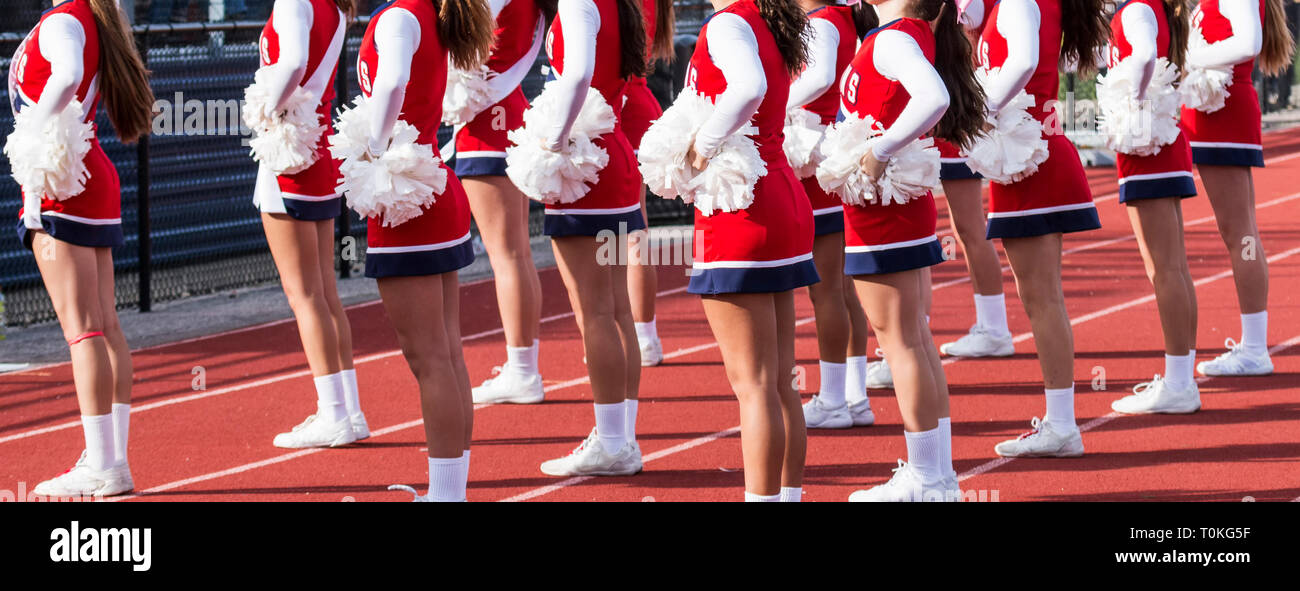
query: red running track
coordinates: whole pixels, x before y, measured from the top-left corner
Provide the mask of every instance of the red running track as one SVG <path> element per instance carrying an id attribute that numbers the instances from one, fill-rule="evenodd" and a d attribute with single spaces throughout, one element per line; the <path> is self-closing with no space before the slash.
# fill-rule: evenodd
<path id="1" fill-rule="evenodd" d="M 1078 411 L 1088 455 L 1076 460 L 997 460 L 992 445 L 1027 430 L 1029 419 L 1044 412 L 1040 378 L 1028 325 L 1007 272 L 1008 309 L 1018 353 L 1010 359 L 948 361 L 946 368 L 953 395 L 954 459 L 965 489 L 1001 500 L 1294 500 L 1300 493 L 1300 296 L 1300 184 L 1300 129 L 1266 135 L 1267 168 L 1256 172 L 1260 227 L 1271 266 L 1270 323 L 1276 373 L 1271 377 L 1205 380 L 1201 385 L 1204 411 L 1190 416 L 1115 417 L 1108 404 L 1164 368 L 1156 309 L 1123 206 L 1116 202 L 1113 168 L 1088 171 L 1103 223 L 1102 230 L 1067 236 L 1064 274 L 1077 351 Z M 426 468 L 416 389 L 380 304 L 350 308 L 364 411 L 375 434 L 370 440 L 339 449 L 288 451 L 271 447 L 272 438 L 313 412 L 315 397 L 294 327 L 285 321 L 136 352 L 131 458 L 138 494 L 126 500 L 181 501 L 404 501 L 409 495 L 385 490 L 393 482 L 425 488 Z M 634 477 L 559 480 L 539 473 L 540 462 L 566 453 L 588 433 L 593 419 L 577 331 L 555 270 L 542 272 L 545 299 L 541 362 L 548 389 L 547 402 L 537 406 L 490 406 L 477 409 L 470 500 L 733 501 L 742 497 L 737 409 L 697 298 L 684 293 L 684 269 L 660 268 L 659 326 L 668 360 L 643 372 L 639 432 L 647 471 Z M 67 467 L 83 446 L 68 364 L 0 376 L 0 490 L 27 489 Z M 893 391 L 871 391 L 877 426 L 841 431 L 810 431 L 805 500 L 842 501 L 852 490 L 883 482 L 905 450 Z M 1228 263 L 1205 196 L 1184 201 L 1188 247 L 1200 305 L 1199 359 L 1219 354 L 1225 337 L 1239 337 L 1238 313 Z M 491 282 L 464 286 L 463 334 L 472 381 L 484 379 L 504 353 Z M 934 332 L 939 343 L 962 335 L 974 317 L 963 264 L 952 262 L 935 267 Z M 800 293 L 797 355 L 808 374 L 808 394 L 816 392 L 816 343 L 807 296 Z M 196 368 L 201 368 L 205 388 L 195 391 Z M 1091 389 L 1098 374 L 1105 375 L 1104 391 Z"/>

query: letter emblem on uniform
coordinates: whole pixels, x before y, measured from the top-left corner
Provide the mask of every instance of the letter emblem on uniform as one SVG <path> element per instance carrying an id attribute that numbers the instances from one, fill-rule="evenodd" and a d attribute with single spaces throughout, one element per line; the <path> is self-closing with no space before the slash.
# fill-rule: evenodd
<path id="1" fill-rule="evenodd" d="M 845 97 L 849 104 L 857 104 L 857 99 L 858 87 L 861 80 L 860 74 L 854 70 L 847 80 L 844 91 Z"/>
<path id="2" fill-rule="evenodd" d="M 368 65 L 364 60 L 359 60 L 358 69 L 359 79 L 363 90 L 368 96 L 372 91 L 371 83 Z"/>
<path id="3" fill-rule="evenodd" d="M 262 62 L 265 65 L 271 65 L 271 60 L 269 50 L 269 40 L 263 35 L 259 40 L 259 49 Z"/>

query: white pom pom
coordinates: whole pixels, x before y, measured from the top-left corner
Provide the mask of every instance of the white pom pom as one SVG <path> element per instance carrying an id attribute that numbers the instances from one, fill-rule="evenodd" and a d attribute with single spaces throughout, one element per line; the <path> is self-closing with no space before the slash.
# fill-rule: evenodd
<path id="1" fill-rule="evenodd" d="M 686 161 L 686 155 L 694 144 L 697 133 L 715 110 L 711 100 L 689 89 L 684 91 L 643 136 L 639 151 L 640 168 L 644 181 L 652 192 L 665 198 L 680 197 L 685 203 L 692 203 L 706 216 L 719 212 L 733 212 L 747 209 L 753 202 L 756 183 L 767 171 L 766 165 L 749 135 L 758 132 L 752 125 L 746 125 L 723 141 L 718 151 L 702 171 L 694 169 Z"/>
<path id="2" fill-rule="evenodd" d="M 1178 88 L 1182 104 L 1187 107 L 1206 113 L 1212 113 L 1224 108 L 1230 93 L 1228 89 L 1233 80 L 1233 71 L 1231 66 L 1225 66 L 1210 68 L 1193 67 L 1191 56 L 1205 50 L 1209 44 L 1205 41 L 1198 28 L 1193 28 L 1189 41 L 1188 58 L 1183 80 Z"/>
<path id="3" fill-rule="evenodd" d="M 784 149 L 791 166 L 798 178 L 802 179 L 814 176 L 823 156 L 819 148 L 822 137 L 826 129 L 818 115 L 801 108 L 788 110 L 786 115 Z"/>
<path id="4" fill-rule="evenodd" d="M 608 164 L 609 156 L 605 149 L 594 143 L 595 139 L 614 130 L 616 119 L 610 106 L 596 88 L 589 89 L 578 117 L 568 136 L 568 142 L 557 153 L 545 149 L 547 130 L 558 121 L 563 121 L 567 108 L 557 93 L 552 91 L 551 82 L 523 114 L 523 127 L 508 132 L 508 138 L 514 145 L 506 149 L 507 175 L 524 194 L 535 200 L 550 204 L 566 204 L 576 202 L 590 192 L 591 185 L 598 181 L 600 171 Z"/>
<path id="5" fill-rule="evenodd" d="M 442 122 L 447 125 L 454 126 L 465 124 L 471 121 L 479 114 L 492 105 L 490 80 L 498 74 L 481 64 L 474 70 L 463 70 L 449 65 L 447 87 L 444 96 Z"/>
<path id="6" fill-rule="evenodd" d="M 1039 167 L 1049 156 L 1048 142 L 1043 136 L 1042 124 L 1027 112 L 1035 105 L 1035 99 L 1023 90 L 996 115 L 989 120 L 992 129 L 978 137 L 967 151 L 967 164 L 972 170 L 997 183 L 1008 184 L 1022 180 L 1036 173 Z M 996 71 L 978 70 L 982 82 L 987 88 L 987 81 Z"/>
<path id="7" fill-rule="evenodd" d="M 353 102 L 354 108 L 340 111 L 336 125 L 337 133 L 330 138 L 330 151 L 340 162 L 341 179 L 338 187 L 346 194 L 348 205 L 363 217 L 379 217 L 384 226 L 393 227 L 420 216 L 446 188 L 447 174 L 440 158 L 435 156 L 432 146 L 418 143 L 419 131 L 408 123 L 399 119 L 394 126 L 389 148 L 381 155 L 372 159 L 368 153 L 372 104 L 368 98 L 359 95 Z"/>
<path id="8" fill-rule="evenodd" d="M 1099 127 L 1108 147 L 1118 152 L 1141 156 L 1153 155 L 1179 138 L 1180 98 L 1175 86 L 1179 72 L 1164 58 L 1159 58 L 1146 90 L 1145 100 L 1140 103 L 1136 100 L 1137 86 L 1140 82 L 1140 72 L 1136 63 L 1129 60 L 1120 63 L 1097 81 L 1097 97 L 1100 114 Z"/>
<path id="9" fill-rule="evenodd" d="M 931 138 L 923 138 L 909 143 L 891 157 L 881 178 L 874 182 L 861 169 L 860 162 L 884 132 L 883 126 L 871 116 L 862 117 L 851 116 L 828 127 L 820 148 L 825 156 L 816 173 L 819 184 L 829 193 L 836 193 L 847 205 L 862 206 L 872 202 L 887 205 L 894 203 L 903 204 L 926 193 L 940 182 L 940 154 Z"/>
<path id="10" fill-rule="evenodd" d="M 42 122 L 34 119 L 29 110 L 16 113 L 14 131 L 8 138 L 4 151 L 9 159 L 13 177 L 27 195 L 63 200 L 82 194 L 90 175 L 84 161 L 95 135 L 93 125 L 86 121 L 81 102 L 75 99 L 60 112 Z"/>
<path id="11" fill-rule="evenodd" d="M 317 146 L 326 129 L 317 111 L 320 104 L 317 96 L 302 87 L 296 87 L 283 107 L 282 113 L 275 113 L 274 101 L 280 97 L 271 95 L 267 86 L 265 68 L 256 71 L 254 83 L 245 90 L 245 105 L 242 111 L 243 120 L 254 135 L 249 144 L 253 158 L 276 174 L 292 174 L 307 169 L 318 160 Z"/>

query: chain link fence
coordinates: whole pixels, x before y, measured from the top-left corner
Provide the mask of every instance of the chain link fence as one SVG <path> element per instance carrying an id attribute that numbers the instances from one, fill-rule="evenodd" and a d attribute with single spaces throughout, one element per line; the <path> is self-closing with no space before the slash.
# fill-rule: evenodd
<path id="1" fill-rule="evenodd" d="M 118 169 L 122 186 L 122 220 L 127 243 L 113 252 L 117 274 L 116 297 L 119 308 L 137 307 L 147 311 L 153 303 L 263 284 L 278 278 L 252 197 L 257 170 L 246 145 L 247 131 L 240 126 L 239 103 L 258 65 L 258 38 L 270 9 L 271 0 L 204 0 L 141 0 L 135 6 L 137 43 L 152 73 L 151 82 L 160 107 L 152 135 L 135 147 L 121 144 L 102 109 L 97 118 L 101 145 Z M 55 319 L 32 254 L 22 247 L 14 230 L 22 193 L 9 173 L 7 160 L 0 154 L 0 212 L 12 222 L 0 225 L 0 287 L 6 299 L 4 312 L 11 327 Z M 706 1 L 678 2 L 677 63 L 660 67 L 651 78 L 652 91 L 666 105 L 679 90 L 685 65 L 701 23 L 713 9 Z M 0 77 L 8 77 L 9 59 L 48 3 L 28 0 L 0 0 L 0 9 L 9 15 L 3 28 L 18 29 L 0 33 Z M 350 29 L 339 72 L 339 100 L 357 95 L 355 60 L 368 17 L 360 17 Z M 682 203 L 650 196 L 647 206 L 651 224 L 688 223 L 693 211 Z M 336 224 L 339 237 L 352 236 L 359 245 L 365 241 L 365 223 L 348 209 Z M 547 59 L 541 55 L 523 85 L 529 99 L 541 92 Z M 13 130 L 12 111 L 0 108 L 0 139 Z M 539 236 L 542 228 L 541 206 L 533 204 L 529 232 Z M 359 274 L 363 261 L 340 261 L 339 272 L 343 277 Z M 258 20 L 187 22 L 227 14 Z M 6 85 L 0 85 L 0 103 L 9 104 Z M 360 7 L 373 9 L 379 2 L 371 0 Z M 443 129 L 440 142 L 449 140 L 449 130 Z"/>

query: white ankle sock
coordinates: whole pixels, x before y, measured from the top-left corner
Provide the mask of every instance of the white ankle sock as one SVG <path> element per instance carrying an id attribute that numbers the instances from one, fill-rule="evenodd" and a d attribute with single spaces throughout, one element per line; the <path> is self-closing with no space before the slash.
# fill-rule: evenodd
<path id="1" fill-rule="evenodd" d="M 318 395 L 318 407 L 317 414 L 319 418 L 332 422 L 337 422 L 347 418 L 343 381 L 342 373 L 338 373 L 314 378 L 315 387 Z"/>
<path id="2" fill-rule="evenodd" d="M 946 476 L 954 472 L 952 453 L 952 438 L 951 417 L 938 418 L 939 444 L 939 468 L 942 475 Z"/>
<path id="3" fill-rule="evenodd" d="M 1169 386 L 1179 390 L 1187 389 L 1194 379 L 1195 350 L 1191 349 L 1187 355 L 1178 356 L 1165 354 L 1165 371 L 1164 380 Z"/>
<path id="4" fill-rule="evenodd" d="M 361 414 L 359 402 L 359 389 L 355 369 L 342 370 L 343 388 L 345 405 L 347 414 L 350 416 Z"/>
<path id="5" fill-rule="evenodd" d="M 114 444 L 114 466 L 119 466 L 127 463 L 128 459 L 127 453 L 129 436 L 130 404 L 113 403 L 111 414 L 113 422 Z"/>
<path id="6" fill-rule="evenodd" d="M 466 472 L 463 468 L 466 459 L 464 455 L 454 458 L 428 458 L 429 476 L 429 487 L 427 495 L 433 502 L 460 502 L 464 497 Z"/>
<path id="7" fill-rule="evenodd" d="M 634 323 L 635 332 L 640 343 L 645 343 L 654 340 L 658 338 L 656 320 L 652 320 L 644 323 L 638 322 Z"/>
<path id="8" fill-rule="evenodd" d="M 639 404 L 639 400 L 635 399 L 628 399 L 624 401 L 625 417 L 625 433 L 628 443 L 636 443 L 636 426 Z"/>
<path id="9" fill-rule="evenodd" d="M 1241 315 L 1242 333 L 1242 342 L 1249 353 L 1259 355 L 1267 354 L 1268 347 L 1267 342 L 1267 310 L 1255 313 Z"/>
<path id="10" fill-rule="evenodd" d="M 1067 433 L 1077 429 L 1074 408 L 1074 401 L 1075 389 L 1072 384 L 1069 388 L 1053 389 L 1045 389 L 1046 407 L 1046 414 L 1043 420 L 1049 423 L 1059 431 Z"/>
<path id="11" fill-rule="evenodd" d="M 977 324 L 989 331 L 1001 335 L 1010 335 L 1007 319 L 1005 301 L 1005 294 L 987 295 L 974 294 L 974 298 L 977 320 Z"/>
<path id="12" fill-rule="evenodd" d="M 867 362 L 867 356 L 852 356 L 846 358 L 845 371 L 845 397 L 847 403 L 855 403 L 869 399 L 865 383 L 865 377 Z"/>
<path id="13" fill-rule="evenodd" d="M 470 466 L 471 450 L 465 450 L 462 455 L 461 460 L 461 466 L 462 475 L 460 492 L 462 501 L 467 500 L 466 491 Z"/>
<path id="14" fill-rule="evenodd" d="M 612 404 L 594 404 L 597 434 L 606 452 L 611 453 L 617 453 L 628 441 L 626 433 L 626 402 L 620 402 Z"/>
<path id="15" fill-rule="evenodd" d="M 86 460 L 89 467 L 95 470 L 105 470 L 114 466 L 115 458 L 113 418 L 111 414 L 93 416 L 81 415 L 85 442 Z"/>
<path id="16" fill-rule="evenodd" d="M 792 502 L 796 503 L 801 502 L 802 490 L 800 487 L 781 487 L 779 496 L 779 502 Z"/>
<path id="17" fill-rule="evenodd" d="M 904 432 L 908 456 L 907 462 L 922 478 L 926 482 L 932 482 L 943 478 L 944 474 L 940 472 L 940 438 L 939 428 L 918 432 Z"/>
<path id="18" fill-rule="evenodd" d="M 834 408 L 844 406 L 846 399 L 846 363 L 834 363 L 819 361 L 820 383 L 819 397 L 825 405 Z"/>
<path id="19" fill-rule="evenodd" d="M 537 343 L 535 340 L 534 345 L 527 347 L 515 347 L 507 346 L 507 360 L 506 367 L 514 371 L 520 375 L 529 376 L 534 375 L 538 373 L 537 364 Z"/>
<path id="20" fill-rule="evenodd" d="M 781 498 L 781 494 L 768 496 L 749 493 L 747 490 L 744 494 L 745 498 L 745 502 L 779 502 Z"/>

